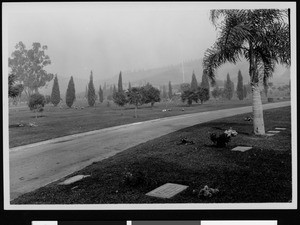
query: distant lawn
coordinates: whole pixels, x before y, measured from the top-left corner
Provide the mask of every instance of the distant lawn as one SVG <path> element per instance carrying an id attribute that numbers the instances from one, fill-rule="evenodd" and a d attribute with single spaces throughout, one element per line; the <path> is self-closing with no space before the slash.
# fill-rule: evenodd
<path id="1" fill-rule="evenodd" d="M 35 114 L 29 110 L 29 108 L 25 106 L 24 107 L 10 108 L 9 113 L 9 148 L 33 143 L 50 139 L 89 131 L 115 126 L 137 122 L 184 114 L 207 111 L 230 108 L 252 105 L 251 100 L 247 100 L 241 101 L 237 100 L 227 101 L 218 101 L 210 100 L 202 105 L 198 104 L 194 104 L 190 107 L 188 107 L 180 101 L 163 103 L 156 103 L 152 109 L 150 106 L 142 106 L 138 111 L 138 118 L 134 118 L 134 111 L 133 107 L 128 106 L 123 109 L 114 105 L 112 102 L 109 107 L 108 107 L 106 102 L 101 104 L 97 103 L 96 107 L 87 107 L 86 101 L 77 101 L 74 105 L 79 107 L 78 109 L 70 108 L 61 109 L 50 105 L 46 105 L 42 117 L 35 118 Z M 27 125 L 33 122 L 39 126 L 36 127 L 31 127 Z M 167 108 L 173 111 L 162 112 L 162 110 Z M 26 125 L 23 127 L 18 127 L 19 122 Z M 81 109 L 81 105 L 86 108 Z M 262 102 L 266 103 L 265 98 Z"/>
<path id="2" fill-rule="evenodd" d="M 178 131 L 147 142 L 126 150 L 114 156 L 89 166 L 69 176 L 83 174 L 91 176 L 75 183 L 65 186 L 57 185 L 60 180 L 30 193 L 23 195 L 12 201 L 12 204 L 92 204 L 115 203 L 238 203 L 287 202 L 291 200 L 292 196 L 291 169 L 291 114 L 290 107 L 284 107 L 264 111 L 265 125 L 267 131 L 272 130 L 276 127 L 286 127 L 287 129 L 271 137 L 257 137 L 252 134 L 252 123 L 244 121 L 244 117 L 249 114 L 235 116 L 213 121 L 187 128 Z M 190 186 L 187 190 L 168 200 L 145 196 L 145 194 L 155 188 L 168 182 L 181 184 Z M 220 133 L 231 127 L 239 133 L 229 144 L 226 148 L 214 148 L 209 138 L 210 131 Z M 218 188 L 220 192 L 210 197 L 199 198 L 193 192 L 198 191 L 206 185 L 212 188 Z M 229 150 L 238 145 L 247 146 L 253 146 L 253 149 L 245 152 L 234 152 Z M 193 145 L 178 145 L 181 138 L 186 138 L 196 143 Z M 124 182 L 126 172 L 133 174 L 131 182 Z"/>

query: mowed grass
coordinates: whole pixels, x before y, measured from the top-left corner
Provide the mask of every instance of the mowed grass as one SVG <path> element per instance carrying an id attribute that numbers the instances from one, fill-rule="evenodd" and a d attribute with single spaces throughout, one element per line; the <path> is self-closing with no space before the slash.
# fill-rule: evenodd
<path id="1" fill-rule="evenodd" d="M 80 107 L 77 109 L 64 107 L 64 109 L 50 105 L 46 105 L 43 113 L 41 117 L 35 118 L 35 114 L 29 110 L 28 106 L 14 108 L 10 108 L 9 113 L 9 146 L 10 148 L 64 136 L 105 128 L 137 122 L 184 114 L 236 107 L 251 105 L 251 100 L 245 100 L 241 101 L 237 100 L 227 101 L 217 101 L 211 100 L 203 104 L 194 104 L 190 107 L 188 107 L 180 101 L 156 103 L 152 109 L 149 105 L 141 106 L 138 110 L 138 118 L 134 118 L 134 108 L 131 106 L 126 106 L 125 108 L 121 108 L 115 105 L 112 102 L 108 108 L 106 102 L 101 104 L 97 103 L 95 107 L 87 107 L 86 101 L 77 101 L 74 105 Z M 27 124 L 34 122 L 37 127 L 31 127 Z M 27 126 L 22 127 L 18 127 L 19 122 Z M 172 111 L 162 112 L 162 110 L 167 108 Z M 266 103 L 265 98 L 262 102 Z M 83 105 L 84 109 L 80 109 Z"/>
<path id="2" fill-rule="evenodd" d="M 252 123 L 243 120 L 248 114 L 240 115 L 216 120 L 177 131 L 126 150 L 114 156 L 91 165 L 69 176 L 82 174 L 91 176 L 69 185 L 58 185 L 63 179 L 32 192 L 21 196 L 11 202 L 13 204 L 92 204 L 115 203 L 243 203 L 290 202 L 292 197 L 291 162 L 291 115 L 290 106 L 264 111 L 265 124 L 266 130 L 273 130 L 277 127 L 283 127 L 288 128 L 271 137 L 262 136 L 258 137 L 252 134 Z M 190 186 L 187 190 L 170 199 L 163 199 L 146 196 L 146 193 L 168 182 Z M 211 132 L 221 133 L 231 127 L 238 132 L 226 148 L 215 148 L 208 137 Z M 197 193 L 206 185 L 211 188 L 218 188 L 219 192 L 211 197 L 198 197 Z M 253 146 L 251 150 L 244 152 L 236 152 L 230 150 L 238 145 L 245 146 Z M 179 145 L 181 138 L 185 138 L 196 143 L 193 145 Z M 127 173 L 132 174 L 131 182 L 124 182 Z"/>

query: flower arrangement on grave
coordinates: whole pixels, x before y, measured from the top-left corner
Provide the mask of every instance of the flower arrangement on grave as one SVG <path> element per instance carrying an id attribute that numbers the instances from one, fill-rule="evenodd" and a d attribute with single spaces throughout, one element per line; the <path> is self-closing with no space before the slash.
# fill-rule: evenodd
<path id="1" fill-rule="evenodd" d="M 215 133 L 211 133 L 210 135 L 210 139 L 214 144 L 215 146 L 220 147 L 226 147 L 229 142 L 231 141 L 231 137 L 233 137 L 237 136 L 238 133 L 230 127 L 230 129 L 226 130 L 222 134 L 218 135 Z"/>

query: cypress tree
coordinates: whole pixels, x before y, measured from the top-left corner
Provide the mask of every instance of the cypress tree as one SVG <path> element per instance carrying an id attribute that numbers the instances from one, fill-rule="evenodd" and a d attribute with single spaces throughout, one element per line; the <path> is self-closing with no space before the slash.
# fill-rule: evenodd
<path id="1" fill-rule="evenodd" d="M 198 87 L 198 83 L 194 72 L 193 70 L 191 85 L 191 91 L 195 91 L 193 92 L 197 91 Z"/>
<path id="2" fill-rule="evenodd" d="M 116 85 L 114 85 L 113 88 L 113 95 L 117 92 Z"/>
<path id="3" fill-rule="evenodd" d="M 131 83 L 129 81 L 128 90 L 132 89 L 131 88 Z"/>
<path id="4" fill-rule="evenodd" d="M 169 86 L 168 95 L 169 99 L 171 99 L 173 95 L 172 90 L 171 80 L 170 82 L 169 80 Z"/>
<path id="5" fill-rule="evenodd" d="M 236 92 L 237 92 L 237 97 L 238 95 L 239 100 L 243 100 L 244 98 L 244 90 L 243 79 L 240 69 L 238 72 L 238 80 Z"/>
<path id="6" fill-rule="evenodd" d="M 104 99 L 103 91 L 101 87 L 101 84 L 99 87 L 99 93 L 98 91 L 99 97 L 99 102 L 102 103 Z"/>
<path id="7" fill-rule="evenodd" d="M 76 98 L 75 91 L 75 87 L 73 79 L 73 77 L 71 76 L 68 86 L 66 93 L 66 103 L 68 107 L 71 107 L 73 105 L 74 101 Z"/>
<path id="8" fill-rule="evenodd" d="M 118 92 L 123 92 L 122 78 L 122 74 L 121 71 L 120 71 L 118 83 Z"/>
<path id="9" fill-rule="evenodd" d="M 228 100 L 232 100 L 231 99 L 233 96 L 233 82 L 231 81 L 229 73 L 227 75 L 227 79 L 224 86 L 224 92 L 225 96 Z"/>
<path id="10" fill-rule="evenodd" d="M 57 106 L 59 104 L 60 100 L 60 93 L 58 81 L 57 74 L 54 79 L 54 80 L 51 96 L 51 103 L 55 106 Z"/>
<path id="11" fill-rule="evenodd" d="M 201 85 L 199 85 L 203 88 L 208 90 L 209 92 L 210 88 L 208 77 L 206 73 L 204 72 L 203 72 Z"/>
<path id="12" fill-rule="evenodd" d="M 94 89 L 93 78 L 93 74 L 91 70 L 89 85 L 88 83 L 88 102 L 89 106 L 94 106 L 96 98 L 95 87 Z"/>
<path id="13" fill-rule="evenodd" d="M 165 99 L 167 98 L 166 86 L 164 85 L 163 84 L 162 98 Z"/>

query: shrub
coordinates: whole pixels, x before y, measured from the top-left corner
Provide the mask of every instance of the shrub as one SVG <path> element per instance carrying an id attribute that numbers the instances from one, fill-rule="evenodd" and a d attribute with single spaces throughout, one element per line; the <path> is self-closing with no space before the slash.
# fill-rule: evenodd
<path id="1" fill-rule="evenodd" d="M 210 139 L 214 144 L 217 147 L 226 147 L 229 142 L 231 141 L 231 137 L 233 137 L 237 135 L 237 132 L 231 128 L 228 130 L 227 130 L 223 133 L 218 136 L 216 135 L 218 134 L 214 133 L 210 134 Z"/>
<path id="2" fill-rule="evenodd" d="M 46 101 L 45 102 L 45 97 L 42 95 L 38 93 L 35 93 L 31 95 L 29 99 L 28 105 L 31 111 L 33 111 L 36 113 L 36 117 L 37 119 L 37 114 L 38 112 L 42 112 Z"/>

